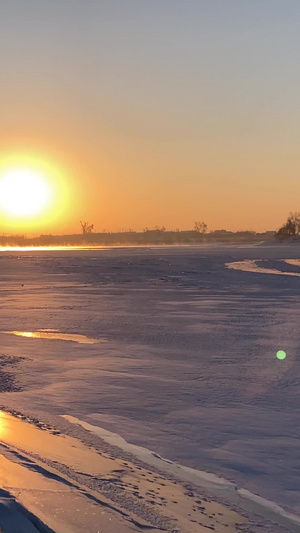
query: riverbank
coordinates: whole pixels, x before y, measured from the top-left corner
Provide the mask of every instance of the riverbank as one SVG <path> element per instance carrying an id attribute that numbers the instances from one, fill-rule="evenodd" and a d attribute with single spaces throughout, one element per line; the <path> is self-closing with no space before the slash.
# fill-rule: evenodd
<path id="1" fill-rule="evenodd" d="M 102 531 L 106 533 L 123 533 L 149 531 L 155 533 L 161 531 L 176 533 L 206 533 L 210 530 L 220 533 L 256 532 L 262 524 L 262 519 L 251 519 L 227 504 L 221 503 L 192 483 L 188 483 L 148 465 L 130 453 L 107 443 L 97 436 L 97 446 L 91 446 L 87 431 L 77 426 L 77 433 L 84 436 L 85 442 L 76 437 L 64 434 L 46 423 L 18 414 L 12 415 L 3 411 L 0 414 L 0 526 L 3 533 L 21 532 L 26 533 L 72 533 Z M 265 528 L 275 533 L 277 527 L 264 522 Z"/>

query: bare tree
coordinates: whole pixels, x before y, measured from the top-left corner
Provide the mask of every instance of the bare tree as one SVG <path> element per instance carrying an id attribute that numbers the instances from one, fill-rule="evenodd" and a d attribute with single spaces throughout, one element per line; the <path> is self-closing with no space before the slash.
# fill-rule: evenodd
<path id="1" fill-rule="evenodd" d="M 88 234 L 92 233 L 92 232 L 94 228 L 94 224 L 90 224 L 89 222 L 85 221 L 80 221 L 81 229 L 83 234 Z"/>
<path id="2" fill-rule="evenodd" d="M 194 231 L 197 231 L 195 232 L 203 234 L 207 233 L 208 228 L 207 224 L 202 221 L 203 222 L 197 221 L 199 222 L 195 222 L 194 227 Z"/>
<path id="3" fill-rule="evenodd" d="M 285 224 L 275 233 L 275 237 L 279 240 L 283 240 L 300 234 L 300 212 L 295 212 L 293 213 L 291 212 Z"/>

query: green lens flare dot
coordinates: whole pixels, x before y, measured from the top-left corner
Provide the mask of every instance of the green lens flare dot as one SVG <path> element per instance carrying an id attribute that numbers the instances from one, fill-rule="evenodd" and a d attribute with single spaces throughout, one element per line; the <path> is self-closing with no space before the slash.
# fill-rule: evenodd
<path id="1" fill-rule="evenodd" d="M 284 360 L 286 357 L 286 352 L 282 350 L 278 350 L 280 351 L 277 351 L 276 355 L 279 360 Z"/>

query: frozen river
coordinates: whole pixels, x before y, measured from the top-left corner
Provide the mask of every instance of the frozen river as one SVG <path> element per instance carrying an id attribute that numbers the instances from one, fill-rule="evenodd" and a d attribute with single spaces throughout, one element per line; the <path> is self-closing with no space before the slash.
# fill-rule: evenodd
<path id="1" fill-rule="evenodd" d="M 70 415 L 120 434 L 130 442 L 147 447 L 163 456 L 192 467 L 213 472 L 300 514 L 300 269 L 300 246 L 268 246 L 155 248 L 76 251 L 0 252 L 0 307 L 2 390 L 1 403 L 25 411 L 46 411 L 56 415 Z M 275 353 L 282 348 L 287 354 L 286 360 L 278 360 Z"/>

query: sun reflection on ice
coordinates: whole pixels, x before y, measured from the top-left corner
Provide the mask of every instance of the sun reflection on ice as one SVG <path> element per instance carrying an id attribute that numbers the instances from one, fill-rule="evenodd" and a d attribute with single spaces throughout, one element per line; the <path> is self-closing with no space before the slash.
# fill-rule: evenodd
<path id="1" fill-rule="evenodd" d="M 81 344 L 96 344 L 102 342 L 108 342 L 104 339 L 89 338 L 83 335 L 77 334 L 69 334 L 58 332 L 60 331 L 45 329 L 47 330 L 41 330 L 33 332 L 25 331 L 5 331 L 6 335 L 7 334 L 29 338 L 47 339 L 56 340 L 61 340 L 75 342 Z"/>

